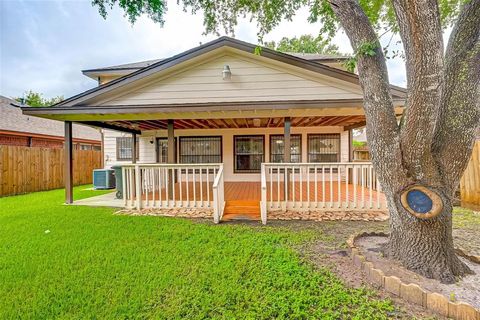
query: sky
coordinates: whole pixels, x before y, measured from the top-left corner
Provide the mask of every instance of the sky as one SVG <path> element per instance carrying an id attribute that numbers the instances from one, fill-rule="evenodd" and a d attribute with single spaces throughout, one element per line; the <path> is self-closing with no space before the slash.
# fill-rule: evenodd
<path id="1" fill-rule="evenodd" d="M 152 59 L 166 58 L 217 38 L 215 35 L 203 35 L 203 16 L 184 13 L 175 0 L 168 3 L 168 11 L 165 17 L 166 22 L 163 27 L 153 22 L 147 17 L 142 17 L 133 25 L 123 16 L 123 12 L 117 8 L 110 11 L 106 20 L 99 15 L 97 8 L 92 6 L 90 0 L 64 1 L 27 0 L 23 1 L 0 0 L 0 94 L 9 97 L 22 96 L 23 92 L 30 90 L 42 93 L 48 98 L 61 95 L 66 98 L 96 86 L 97 82 L 81 74 L 81 70 Z M 293 21 L 285 21 L 263 39 L 267 41 L 279 40 L 283 37 L 292 37 L 304 34 L 318 35 L 319 25 L 307 23 L 308 11 L 305 7 L 299 11 Z M 235 31 L 235 37 L 241 40 L 257 44 L 257 28 L 256 23 L 243 18 Z M 401 57 L 387 61 L 391 83 L 406 87 L 404 63 Z M 334 39 L 341 52 L 352 53 L 348 38 L 340 31 Z M 381 41 L 389 41 L 388 35 Z"/>

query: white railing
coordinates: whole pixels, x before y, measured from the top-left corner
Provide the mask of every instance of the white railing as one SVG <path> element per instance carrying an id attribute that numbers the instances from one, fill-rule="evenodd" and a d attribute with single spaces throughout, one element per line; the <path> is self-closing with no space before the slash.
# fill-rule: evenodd
<path id="1" fill-rule="evenodd" d="M 261 218 L 262 224 L 266 225 L 267 219 L 267 193 L 266 172 L 266 164 L 262 162 L 261 167 L 261 197 L 260 208 Z"/>
<path id="2" fill-rule="evenodd" d="M 371 163 L 367 162 L 357 163 L 262 163 L 261 178 L 261 213 L 266 215 L 261 219 L 266 222 L 266 216 L 267 211 L 288 210 L 302 211 L 319 210 L 329 211 L 336 210 L 350 211 L 365 210 L 383 210 L 386 206 L 375 172 Z"/>
<path id="3" fill-rule="evenodd" d="M 223 164 L 131 164 L 122 166 L 123 182 L 123 197 L 125 207 L 138 209 L 147 208 L 212 208 L 218 212 L 220 217 L 223 212 L 224 193 Z M 222 210 L 219 211 L 220 206 L 222 206 Z"/>
<path id="4" fill-rule="evenodd" d="M 213 195 L 214 223 L 219 223 L 223 216 L 224 209 L 225 205 L 224 186 L 224 182 L 223 165 L 221 165 L 215 178 L 213 185 Z"/>

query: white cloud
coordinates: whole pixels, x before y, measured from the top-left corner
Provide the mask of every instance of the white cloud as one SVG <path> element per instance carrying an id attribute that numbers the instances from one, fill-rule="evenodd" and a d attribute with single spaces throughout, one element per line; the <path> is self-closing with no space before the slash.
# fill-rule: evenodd
<path id="1" fill-rule="evenodd" d="M 174 1 L 170 1 L 163 28 L 146 17 L 142 17 L 132 26 L 119 8 L 110 11 L 106 20 L 101 18 L 96 8 L 92 7 L 89 1 L 76 1 L 72 2 L 60 1 L 36 2 L 32 1 L 16 3 L 4 0 L 1 4 L 1 58 L 0 93 L 10 96 L 21 95 L 23 91 L 30 89 L 41 92 L 48 96 L 64 95 L 69 96 L 80 92 L 96 85 L 94 81 L 83 76 L 80 71 L 85 69 L 151 59 L 168 57 L 214 39 L 213 35 L 204 36 L 203 15 L 194 15 L 184 12 Z M 299 11 L 292 21 L 284 21 L 269 34 L 265 36 L 265 41 L 278 40 L 285 36 L 290 37 L 308 34 L 316 34 L 320 28 L 320 24 L 311 24 L 307 22 L 308 10 L 304 8 Z M 240 19 L 239 24 L 235 31 L 237 38 L 248 42 L 257 43 L 257 25 L 247 19 Z M 388 60 L 391 81 L 396 84 L 405 86 L 405 73 L 402 59 Z M 339 32 L 334 40 L 342 52 L 352 53 L 349 41 L 344 32 Z"/>

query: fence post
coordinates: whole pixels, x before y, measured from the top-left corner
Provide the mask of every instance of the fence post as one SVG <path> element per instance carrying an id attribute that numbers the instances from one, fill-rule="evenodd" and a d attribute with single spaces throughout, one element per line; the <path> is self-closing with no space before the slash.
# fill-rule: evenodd
<path id="1" fill-rule="evenodd" d="M 73 145 L 72 141 L 73 137 L 72 128 L 72 121 L 65 121 L 65 146 L 64 144 L 65 152 L 65 173 L 64 177 L 65 181 L 65 204 L 69 204 L 73 203 Z"/>

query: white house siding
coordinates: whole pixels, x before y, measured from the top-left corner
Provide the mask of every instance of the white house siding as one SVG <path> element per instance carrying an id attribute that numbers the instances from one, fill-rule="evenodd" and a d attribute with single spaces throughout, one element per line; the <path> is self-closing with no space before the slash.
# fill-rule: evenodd
<path id="1" fill-rule="evenodd" d="M 343 131 L 342 129 L 341 136 L 341 147 L 340 145 L 341 151 L 341 162 L 349 162 L 349 131 Z"/>
<path id="2" fill-rule="evenodd" d="M 142 86 L 132 87 L 128 91 L 101 102 L 100 104 L 111 105 L 137 105 L 157 103 L 161 100 L 161 104 L 254 101 L 307 100 L 325 100 L 358 99 L 362 98 L 359 86 L 285 64 L 277 65 L 263 61 L 260 57 L 247 57 L 231 52 L 193 66 L 165 76 L 158 75 L 158 79 L 153 79 Z M 222 71 L 225 65 L 229 65 L 232 75 L 230 80 L 222 80 Z"/>
<path id="3" fill-rule="evenodd" d="M 250 128 L 248 129 L 209 129 L 175 130 L 175 137 L 186 136 L 222 136 L 222 140 L 224 171 L 226 181 L 259 181 L 261 176 L 257 173 L 234 173 L 234 164 L 233 135 L 255 135 L 259 134 L 265 136 L 265 162 L 269 162 L 270 150 L 270 140 L 269 136 L 273 134 L 283 134 L 283 128 Z M 349 148 L 348 131 L 344 131 L 342 127 L 291 127 L 291 134 L 302 134 L 302 162 L 308 162 L 307 135 L 313 133 L 340 133 L 340 157 L 342 162 L 348 162 L 349 158 Z M 168 136 L 166 130 L 159 130 L 157 131 L 144 131 L 139 138 L 139 159 L 138 163 L 155 163 L 156 159 L 155 148 L 155 138 Z M 109 167 L 115 164 L 129 163 L 129 161 L 116 161 L 116 137 L 131 135 L 106 130 L 105 133 L 104 143 L 105 157 L 105 166 Z"/>

